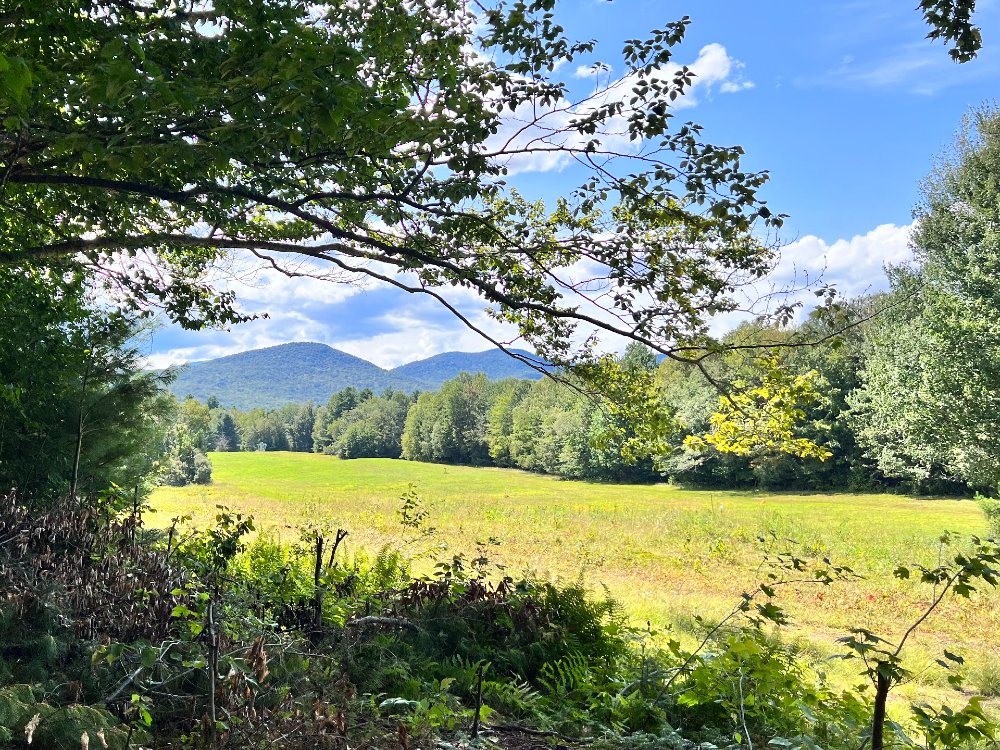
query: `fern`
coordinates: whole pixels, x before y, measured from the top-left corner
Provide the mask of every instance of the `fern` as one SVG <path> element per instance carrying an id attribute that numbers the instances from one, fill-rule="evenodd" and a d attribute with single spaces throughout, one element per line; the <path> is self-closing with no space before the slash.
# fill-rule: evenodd
<path id="1" fill-rule="evenodd" d="M 31 686 L 21 684 L 0 688 L 0 726 L 6 730 L 6 737 L 0 737 L 0 741 L 24 741 L 25 726 L 37 716 L 37 725 L 33 732 L 31 747 L 35 750 L 58 750 L 80 747 L 82 734 L 87 733 L 97 746 L 104 746 L 98 739 L 102 735 L 110 750 L 124 750 L 128 734 L 106 710 L 89 706 L 76 704 L 63 707 L 56 707 L 37 699 Z"/>
<path id="2" fill-rule="evenodd" d="M 0 726 L 16 731 L 21 731 L 26 723 L 34 714 L 34 710 L 37 703 L 32 690 L 29 685 L 13 685 L 0 690 Z"/>
<path id="3" fill-rule="evenodd" d="M 590 665 L 586 657 L 577 651 L 552 662 L 548 662 L 541 667 L 539 678 L 539 682 L 551 695 L 562 697 L 567 696 L 581 689 L 591 686 L 592 680 Z"/>
<path id="4" fill-rule="evenodd" d="M 530 716 L 538 711 L 539 693 L 526 682 L 509 682 L 488 680 L 483 682 L 483 698 L 485 703 L 500 712 L 517 717 Z"/>

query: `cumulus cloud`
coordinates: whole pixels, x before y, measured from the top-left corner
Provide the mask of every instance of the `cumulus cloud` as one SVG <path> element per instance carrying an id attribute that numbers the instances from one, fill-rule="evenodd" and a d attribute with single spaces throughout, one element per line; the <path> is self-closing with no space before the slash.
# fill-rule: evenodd
<path id="1" fill-rule="evenodd" d="M 724 46 L 716 42 L 702 47 L 696 60 L 689 66 L 695 75 L 691 90 L 675 104 L 676 108 L 694 107 L 698 102 L 697 96 L 712 91 L 717 86 L 721 93 L 733 93 L 753 88 L 755 83 L 744 79 L 742 74 L 745 64 L 731 57 Z"/>
<path id="2" fill-rule="evenodd" d="M 606 83 L 604 78 L 610 76 L 610 68 L 598 65 L 577 67 L 575 77 L 598 80 L 600 89 L 580 104 L 574 104 L 565 98 L 542 108 L 528 101 L 502 117 L 500 131 L 487 141 L 487 151 L 522 151 L 504 158 L 509 176 L 520 173 L 558 171 L 572 163 L 573 157 L 562 148 L 579 149 L 596 136 L 605 148 L 628 150 L 639 146 L 629 137 L 627 123 L 635 86 L 640 77 L 634 72 Z M 687 66 L 693 75 L 692 83 L 670 106 L 676 111 L 697 106 L 703 98 L 714 92 L 733 93 L 753 88 L 754 84 L 743 77 L 744 64 L 731 56 L 722 44 L 712 43 L 701 48 L 696 59 Z M 614 102 L 625 104 L 625 113 L 607 123 L 603 132 L 595 135 L 585 135 L 568 130 L 571 123 L 581 116 Z M 680 66 L 660 72 L 655 78 L 667 85 L 680 70 Z"/>
<path id="3" fill-rule="evenodd" d="M 146 358 L 148 367 L 160 369 L 168 366 L 209 359 L 293 341 L 310 341 L 327 342 L 333 338 L 335 332 L 324 319 L 349 300 L 379 286 L 377 282 L 331 271 L 313 259 L 288 257 L 281 260 L 287 273 L 278 272 L 272 268 L 233 259 L 216 270 L 210 282 L 219 290 L 236 292 L 238 310 L 245 314 L 260 316 L 255 320 L 234 326 L 231 331 L 210 329 L 198 332 L 186 332 L 173 325 L 155 336 L 152 347 Z"/>
<path id="4" fill-rule="evenodd" d="M 299 306 L 305 309 L 339 304 L 374 286 L 374 282 L 331 279 L 310 276 L 294 277 L 275 272 L 257 273 L 253 279 L 228 284 L 228 288 L 236 292 L 242 308 L 250 312 L 265 312 L 274 308 L 292 305 Z"/>
<path id="5" fill-rule="evenodd" d="M 388 329 L 373 336 L 339 339 L 330 344 L 336 348 L 367 360 L 384 368 L 389 368 L 449 351 L 481 351 L 490 345 L 488 341 L 453 317 L 441 318 L 439 310 L 416 304 L 394 310 L 381 317 L 380 322 Z M 497 322 L 481 310 L 464 312 L 476 326 L 495 339 L 504 343 L 515 342 L 517 335 L 512 326 Z"/>
<path id="6" fill-rule="evenodd" d="M 806 274 L 811 278 L 835 285 L 842 296 L 855 296 L 870 292 L 882 291 L 888 288 L 888 280 L 884 270 L 886 266 L 898 265 L 913 258 L 908 239 L 915 225 L 911 223 L 906 225 L 883 224 L 863 235 L 856 235 L 849 239 L 839 239 L 831 243 L 812 235 L 802 237 L 784 248 L 777 272 L 779 278 L 794 279 Z"/>
<path id="7" fill-rule="evenodd" d="M 804 236 L 783 247 L 774 272 L 760 283 L 743 290 L 741 297 L 744 302 L 743 310 L 716 317 L 711 327 L 713 334 L 722 335 L 742 322 L 773 311 L 777 304 L 801 302 L 800 315 L 804 315 L 816 305 L 815 291 L 822 286 L 832 285 L 842 300 L 887 290 L 889 286 L 885 268 L 901 264 L 913 259 L 909 243 L 914 223 L 905 225 L 883 224 L 866 233 L 830 242 L 813 235 Z"/>
<path id="8" fill-rule="evenodd" d="M 591 65 L 582 65 L 577 67 L 574 73 L 574 77 L 586 79 L 593 78 L 605 73 L 610 75 L 612 71 L 611 67 L 602 63 Z"/>
<path id="9" fill-rule="evenodd" d="M 731 56 L 723 45 L 716 43 L 711 43 L 701 48 L 696 59 L 687 65 L 693 76 L 692 83 L 686 88 L 685 93 L 672 103 L 672 109 L 682 109 L 694 107 L 700 102 L 699 97 L 707 95 L 717 90 L 727 92 L 739 91 L 754 86 L 751 81 L 744 80 L 742 73 L 745 65 Z M 634 95 L 633 88 L 639 80 L 639 74 L 631 73 L 611 85 L 606 93 L 598 99 L 601 104 L 615 100 L 627 104 Z M 679 71 L 679 68 L 663 70 L 652 78 L 668 86 Z"/>
<path id="10" fill-rule="evenodd" d="M 212 330 L 180 333 L 172 332 L 170 339 L 178 344 L 165 349 L 158 349 L 157 344 L 164 336 L 154 333 L 153 348 L 146 357 L 147 367 L 157 369 L 226 356 L 242 352 L 295 341 L 315 341 L 323 343 L 332 339 L 332 331 L 321 319 L 307 315 L 295 308 L 285 309 L 272 307 L 268 317 L 234 326 L 231 331 Z"/>

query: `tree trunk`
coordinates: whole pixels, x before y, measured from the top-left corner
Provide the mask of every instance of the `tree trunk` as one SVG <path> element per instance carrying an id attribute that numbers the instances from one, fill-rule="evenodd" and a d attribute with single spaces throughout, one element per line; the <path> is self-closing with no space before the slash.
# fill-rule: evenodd
<path id="1" fill-rule="evenodd" d="M 82 449 L 85 421 L 85 413 L 87 392 L 91 362 L 88 358 L 82 381 L 82 389 L 80 401 L 79 414 L 71 480 L 70 494 L 75 499 L 77 495 L 79 476 L 79 471 Z"/>
<path id="2" fill-rule="evenodd" d="M 890 678 L 878 672 L 877 676 L 872 725 L 872 750 L 884 750 L 884 731 L 887 699 L 891 684 Z"/>

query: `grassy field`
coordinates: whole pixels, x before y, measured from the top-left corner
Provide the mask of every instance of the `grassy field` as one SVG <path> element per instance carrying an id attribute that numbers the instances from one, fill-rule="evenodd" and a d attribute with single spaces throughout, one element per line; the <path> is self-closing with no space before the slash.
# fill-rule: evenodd
<path id="1" fill-rule="evenodd" d="M 493 537 L 502 542 L 490 556 L 513 571 L 531 570 L 547 577 L 584 578 L 591 587 L 606 586 L 635 619 L 691 631 L 691 614 L 719 615 L 730 610 L 740 593 L 760 578 L 761 535 L 794 540 L 800 556 L 830 557 L 834 563 L 848 565 L 865 578 L 824 588 L 812 585 L 786 589 L 780 597 L 794 618 L 793 630 L 816 656 L 835 653 L 834 639 L 851 626 L 865 626 L 892 639 L 919 615 L 932 593 L 926 586 L 895 580 L 890 573 L 899 563 L 935 563 L 940 553 L 940 536 L 945 529 L 965 535 L 986 533 L 987 523 L 974 502 L 866 494 L 780 494 L 684 490 L 666 485 L 635 486 L 574 482 L 512 470 L 447 466 L 377 459 L 342 461 L 322 455 L 285 453 L 213 453 L 214 485 L 159 489 L 153 494 L 154 523 L 165 526 L 173 516 L 190 513 L 198 526 L 210 523 L 218 503 L 255 516 L 259 526 L 292 540 L 302 524 L 324 522 L 351 530 L 352 545 L 370 549 L 399 542 L 413 535 L 399 524 L 400 495 L 412 484 L 431 512 L 430 521 L 451 552 L 473 551 L 477 541 Z M 1000 596 L 991 594 L 945 606 L 921 632 L 911 653 L 915 664 L 940 653 L 942 647 L 966 654 L 975 681 L 989 683 L 1000 630 Z M 910 689 L 921 694 L 943 690 L 944 676 L 929 669 Z"/>

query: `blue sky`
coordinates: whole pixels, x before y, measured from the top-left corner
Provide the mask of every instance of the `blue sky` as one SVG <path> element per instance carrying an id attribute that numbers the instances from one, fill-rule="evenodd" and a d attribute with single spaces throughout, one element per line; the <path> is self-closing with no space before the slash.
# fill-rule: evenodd
<path id="1" fill-rule="evenodd" d="M 951 61 L 943 44 L 929 42 L 915 0 L 770 0 L 761 4 L 730 0 L 562 0 L 556 14 L 571 36 L 598 40 L 594 59 L 614 63 L 622 42 L 687 14 L 692 18 L 687 38 L 674 59 L 694 66 L 699 76 L 678 117 L 703 124 L 708 141 L 745 147 L 748 168 L 769 170 L 772 178 L 764 194 L 773 210 L 791 215 L 782 233 L 786 268 L 821 271 L 847 295 L 884 287 L 883 264 L 905 261 L 912 209 L 919 196 L 919 184 L 952 139 L 968 109 L 995 98 L 1000 77 L 1000 0 L 980 0 L 977 20 L 985 35 L 981 57 L 962 66 Z M 184 332 L 170 325 L 157 332 L 148 348 L 154 365 L 208 358 L 290 341 L 320 341 L 389 367 L 449 350 L 483 350 L 488 345 L 432 303 L 388 289 L 258 276 L 253 284 L 235 286 L 245 309 L 271 316 L 227 331 Z M 524 171 L 510 180 L 528 194 L 552 196 L 576 183 L 572 169 Z M 483 321 L 482 304 L 471 298 L 462 301 L 462 309 Z M 583 92 L 592 82 L 566 69 L 563 75 Z"/>

